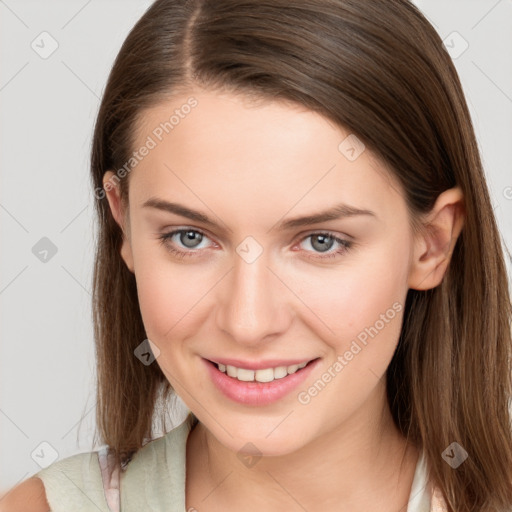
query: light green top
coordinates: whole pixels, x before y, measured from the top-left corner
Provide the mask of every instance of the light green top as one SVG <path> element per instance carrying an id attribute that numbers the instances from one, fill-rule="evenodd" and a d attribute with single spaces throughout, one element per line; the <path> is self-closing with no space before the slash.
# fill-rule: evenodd
<path id="1" fill-rule="evenodd" d="M 186 512 L 185 503 L 186 447 L 187 436 L 197 422 L 197 418 L 190 412 L 185 421 L 163 436 L 144 445 L 133 457 L 124 472 L 114 473 L 113 479 L 107 477 L 106 462 L 106 449 L 74 455 L 55 462 L 34 475 L 43 481 L 48 502 L 52 512 L 112 512 L 120 509 L 123 512 Z M 431 500 L 426 484 L 427 480 L 426 467 L 422 453 L 418 461 L 411 490 L 407 512 L 426 512 L 441 510 Z"/>
<path id="2" fill-rule="evenodd" d="M 185 421 L 165 435 L 148 443 L 135 453 L 124 472 L 120 472 L 120 503 L 122 512 L 143 512 L 148 511 L 161 512 L 185 512 L 185 471 L 186 441 L 190 431 L 198 420 L 191 412 Z M 110 512 L 104 487 L 98 452 L 88 452 L 71 456 L 55 462 L 34 475 L 42 480 L 45 487 L 47 499 L 52 512 Z"/>

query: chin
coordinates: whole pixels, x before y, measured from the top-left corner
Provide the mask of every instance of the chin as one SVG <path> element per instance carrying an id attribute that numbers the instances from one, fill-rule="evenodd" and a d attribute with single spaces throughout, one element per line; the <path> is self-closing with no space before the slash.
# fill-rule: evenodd
<path id="1" fill-rule="evenodd" d="M 247 428 L 247 419 L 243 420 L 244 425 L 239 428 L 233 423 L 230 424 L 229 434 L 216 424 L 210 429 L 209 425 L 204 425 L 220 443 L 231 451 L 237 453 L 238 457 L 249 456 L 283 456 L 294 452 L 301 449 L 308 441 L 302 436 L 298 437 L 296 428 L 291 424 L 286 427 L 281 425 L 273 431 L 265 426 L 251 428 Z"/>

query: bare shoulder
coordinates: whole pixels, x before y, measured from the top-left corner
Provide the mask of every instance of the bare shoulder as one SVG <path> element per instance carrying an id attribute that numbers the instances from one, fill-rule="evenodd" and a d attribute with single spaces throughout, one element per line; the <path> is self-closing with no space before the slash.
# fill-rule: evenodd
<path id="1" fill-rule="evenodd" d="M 47 501 L 44 485 L 41 479 L 37 477 L 31 477 L 21 483 L 0 497 L 0 512 L 50 512 L 50 507 Z"/>

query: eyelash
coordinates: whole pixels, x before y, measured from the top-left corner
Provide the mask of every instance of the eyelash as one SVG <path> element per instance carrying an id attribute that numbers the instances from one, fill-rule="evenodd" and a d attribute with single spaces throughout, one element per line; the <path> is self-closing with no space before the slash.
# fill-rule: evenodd
<path id="1" fill-rule="evenodd" d="M 176 257 L 180 259 L 187 257 L 195 257 L 199 251 L 192 249 L 187 251 L 183 251 L 171 246 L 169 242 L 174 235 L 186 232 L 192 232 L 201 234 L 204 237 L 209 238 L 208 235 L 200 230 L 187 228 L 188 229 L 179 229 L 163 234 L 158 237 L 160 241 L 161 245 L 163 245 Z M 310 233 L 301 239 L 300 242 L 301 242 L 311 237 L 321 235 L 330 237 L 335 242 L 340 244 L 341 248 L 335 251 L 327 253 L 322 256 L 308 256 L 308 258 L 319 260 L 322 260 L 336 257 L 346 253 L 352 246 L 353 242 L 341 239 L 328 232 L 319 231 L 319 232 Z"/>

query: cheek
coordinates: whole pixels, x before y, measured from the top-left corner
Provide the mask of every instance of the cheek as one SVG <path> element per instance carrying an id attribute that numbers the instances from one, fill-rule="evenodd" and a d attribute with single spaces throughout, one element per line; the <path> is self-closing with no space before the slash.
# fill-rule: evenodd
<path id="1" fill-rule="evenodd" d="M 355 254 L 332 270 L 308 275 L 295 276 L 298 293 L 304 303 L 315 315 L 307 315 L 316 332 L 321 332 L 323 340 L 340 355 L 349 349 L 353 340 L 359 340 L 362 345 L 370 340 L 378 340 L 384 357 L 394 350 L 400 332 L 401 318 L 407 292 L 407 273 L 409 253 L 406 243 L 402 241 L 402 245 L 387 243 L 370 251 L 361 251 L 359 255 Z"/>
<path id="2" fill-rule="evenodd" d="M 348 417 L 367 399 L 384 376 L 395 351 L 400 333 L 407 290 L 407 252 L 389 248 L 385 248 L 340 270 L 334 275 L 317 276 L 302 287 L 303 300 L 316 314 L 310 317 L 309 328 L 323 340 L 325 351 L 325 364 L 316 381 L 308 388 L 304 388 L 298 396 L 299 404 L 312 404 L 319 409 L 327 407 L 331 410 L 333 402 L 339 406 L 332 410 L 333 421 L 337 423 L 341 416 Z"/>
<path id="3" fill-rule="evenodd" d="M 200 305 L 211 286 L 207 285 L 206 277 L 199 267 L 195 267 L 173 263 L 157 250 L 151 251 L 147 248 L 136 260 L 136 276 L 138 297 L 141 313 L 146 331 L 149 338 L 162 345 L 170 338 L 185 337 L 187 326 L 197 321 L 195 319 L 200 311 Z"/>

